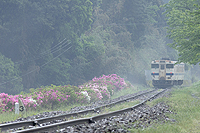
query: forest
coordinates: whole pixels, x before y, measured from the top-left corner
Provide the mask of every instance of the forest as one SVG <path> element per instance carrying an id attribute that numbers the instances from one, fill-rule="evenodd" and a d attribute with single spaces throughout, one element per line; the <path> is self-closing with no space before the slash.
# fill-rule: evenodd
<path id="1" fill-rule="evenodd" d="M 22 91 L 27 91 L 31 88 L 50 85 L 66 85 L 68 84 L 77 86 L 86 82 L 94 77 L 98 77 L 102 75 L 115 74 L 119 75 L 132 83 L 145 83 L 145 79 L 144 70 L 149 69 L 151 60 L 158 59 L 162 57 L 168 57 L 174 60 L 178 60 L 192 64 L 196 64 L 200 61 L 199 54 L 200 48 L 198 35 L 200 29 L 198 16 L 200 13 L 198 1 L 190 0 L 181 1 L 177 0 L 91 0 L 0 0 L 0 92 L 11 94 L 16 94 Z M 190 49 L 196 50 L 191 57 L 195 57 L 195 59 L 188 58 L 186 61 L 186 56 L 192 52 L 187 50 Z M 188 41 L 191 43 L 196 42 L 190 48 L 182 43 Z M 183 13 L 189 13 L 187 20 Z M 186 7 L 183 3 L 190 3 Z M 179 27 L 178 32 L 173 30 Z M 187 33 L 184 37 L 183 31 Z M 182 36 L 185 40 L 180 40 Z M 193 36 L 197 38 L 189 38 Z"/>

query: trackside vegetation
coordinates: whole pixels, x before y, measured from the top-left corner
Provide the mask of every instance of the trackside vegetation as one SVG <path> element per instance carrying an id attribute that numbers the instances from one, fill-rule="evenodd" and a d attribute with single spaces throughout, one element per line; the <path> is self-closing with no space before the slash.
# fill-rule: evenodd
<path id="1" fill-rule="evenodd" d="M 88 105 L 88 97 L 84 95 L 80 92 L 84 91 L 87 92 L 91 102 L 93 102 L 97 100 L 102 100 L 113 99 L 123 95 L 132 94 L 137 92 L 141 90 L 145 90 L 146 88 L 142 86 L 133 86 L 129 83 L 124 81 L 124 79 L 114 74 L 111 75 L 104 75 L 97 78 L 96 77 L 86 83 L 85 84 L 78 87 L 74 86 L 66 85 L 68 86 L 55 86 L 55 85 L 43 87 L 43 88 L 32 89 L 31 88 L 30 93 L 22 93 L 19 95 L 9 95 L 4 93 L 0 93 L 1 99 L 2 101 L 0 105 L 1 106 L 0 119 L 0 123 L 3 122 L 8 121 L 15 120 L 18 118 L 30 116 L 49 111 L 59 111 L 57 110 L 68 111 L 74 107 Z M 14 115 L 14 102 L 19 102 L 19 98 L 20 98 L 26 108 L 26 112 L 24 111 L 18 115 Z"/>
<path id="2" fill-rule="evenodd" d="M 22 102 L 23 106 L 28 109 L 32 109 L 36 110 L 39 108 L 53 109 L 63 105 L 61 104 L 70 105 L 68 104 L 82 103 L 80 104 L 86 103 L 91 101 L 104 100 L 109 99 L 111 95 L 112 95 L 116 92 L 126 88 L 130 88 L 131 84 L 130 83 L 126 83 L 123 78 L 120 77 L 115 74 L 110 74 L 112 75 L 104 75 L 97 78 L 95 77 L 90 81 L 80 86 L 73 86 L 69 85 L 61 86 L 57 86 L 53 85 L 39 88 L 35 89 L 30 89 L 30 93 L 25 93 L 23 92 L 19 95 L 9 95 L 5 93 L 0 93 L 0 100 L 1 98 L 0 107 L 1 107 L 0 112 L 1 113 L 14 111 L 14 106 L 16 102 L 18 103 Z"/>
<path id="3" fill-rule="evenodd" d="M 200 103 L 200 82 L 196 82 L 198 83 L 194 83 L 191 87 L 186 87 L 180 88 L 182 87 L 174 87 L 169 97 L 164 97 L 148 103 L 147 104 L 151 106 L 157 104 L 155 103 L 163 102 L 167 103 L 171 108 L 171 110 L 175 113 L 173 114 L 168 114 L 168 118 L 176 120 L 173 122 L 167 122 L 163 124 L 155 123 L 151 126 L 145 129 L 133 129 L 129 130 L 132 132 L 136 132 L 141 133 L 139 132 L 146 133 L 185 133 L 192 132 L 190 133 L 196 132 L 194 133 L 200 132 Z"/>
<path id="4" fill-rule="evenodd" d="M 178 57 L 179 62 L 185 62 L 192 64 L 196 64 L 200 62 L 199 46 L 200 42 L 199 35 L 200 25 L 199 27 L 200 14 L 200 10 L 199 1 L 197 0 L 171 0 L 170 2 L 164 5 L 164 6 L 166 10 L 165 12 L 168 26 L 167 29 L 168 33 L 168 37 L 173 40 L 169 45 L 175 49 L 179 52 L 179 59 Z"/>

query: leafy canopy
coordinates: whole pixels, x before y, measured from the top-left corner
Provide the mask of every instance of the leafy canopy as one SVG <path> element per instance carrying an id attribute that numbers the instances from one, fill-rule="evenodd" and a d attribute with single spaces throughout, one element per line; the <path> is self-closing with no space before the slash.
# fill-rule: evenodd
<path id="1" fill-rule="evenodd" d="M 169 38 L 173 40 L 173 42 L 169 45 L 175 49 L 179 52 L 179 57 L 178 61 L 193 64 L 197 64 L 200 60 L 200 9 L 199 2 L 195 0 L 171 0 L 170 2 L 164 5 L 166 11 L 165 13 L 167 18 L 167 22 L 169 26 L 167 29 L 169 34 L 168 35 Z"/>
<path id="2" fill-rule="evenodd" d="M 0 52 L 0 93 L 4 92 L 5 93 L 14 94 L 18 93 L 23 90 L 23 85 L 21 84 L 21 80 L 22 80 L 20 76 L 19 78 L 19 71 L 17 67 L 15 66 L 14 68 L 14 63 L 10 60 L 12 59 L 7 58 L 3 55 Z M 11 80 L 14 82 L 7 82 Z"/>

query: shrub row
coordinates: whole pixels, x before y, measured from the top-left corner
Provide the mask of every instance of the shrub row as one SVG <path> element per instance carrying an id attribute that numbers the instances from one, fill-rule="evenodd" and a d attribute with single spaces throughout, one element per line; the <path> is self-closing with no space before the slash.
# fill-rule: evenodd
<path id="1" fill-rule="evenodd" d="M 101 76 L 98 78 L 94 77 L 91 81 L 89 81 L 86 83 L 77 87 L 78 86 L 65 85 L 67 86 L 57 86 L 53 85 L 49 86 L 44 86 L 40 88 L 33 89 L 30 89 L 30 93 L 25 93 L 23 92 L 19 95 L 9 95 L 4 93 L 0 93 L 0 111 L 1 113 L 5 112 L 14 111 L 14 104 L 17 102 L 22 101 L 26 109 L 39 109 L 41 108 L 54 109 L 62 105 L 66 105 L 78 103 L 87 103 L 89 98 L 91 100 L 89 101 L 94 101 L 108 99 L 116 92 L 131 86 L 130 85 L 130 83 L 126 83 L 123 78 L 120 77 L 115 74 L 110 74 L 112 75 L 105 75 Z M 87 93 L 89 95 L 84 95 Z"/>

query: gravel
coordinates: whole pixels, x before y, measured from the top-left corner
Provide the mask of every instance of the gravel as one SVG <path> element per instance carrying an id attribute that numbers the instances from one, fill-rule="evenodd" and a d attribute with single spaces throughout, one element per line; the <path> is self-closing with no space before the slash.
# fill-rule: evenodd
<path id="1" fill-rule="evenodd" d="M 100 133 L 104 132 L 119 133 L 123 133 L 129 132 L 128 129 L 135 128 L 145 128 L 152 125 L 154 123 L 164 123 L 168 121 L 175 122 L 177 122 L 173 119 L 171 119 L 166 116 L 166 113 L 173 113 L 173 111 L 170 111 L 170 107 L 165 103 L 161 102 L 152 107 L 149 107 L 149 106 L 145 104 L 130 112 L 126 112 L 123 114 L 96 121 L 95 123 L 89 124 L 84 124 L 73 126 L 69 126 L 65 128 L 57 130 L 58 131 L 48 131 L 53 133 L 54 132 L 66 133 L 70 132 L 77 133 L 81 132 L 90 133 Z M 112 100 L 104 101 L 100 101 L 92 103 L 88 106 L 84 106 L 72 108 L 70 111 L 61 111 L 45 112 L 37 115 L 26 117 L 28 118 L 20 118 L 15 121 L 11 121 L 13 122 L 17 122 L 31 120 L 35 120 L 35 119 L 51 117 L 58 115 L 62 115 L 64 114 L 77 112 L 83 110 L 91 109 L 107 104 L 111 103 L 114 101 L 120 100 L 143 92 L 145 91 L 142 91 L 137 93 L 130 95 L 123 96 Z M 157 98 L 162 97 L 169 97 L 170 95 L 170 90 L 166 90 L 168 91 L 158 96 Z M 149 94 L 138 98 L 141 102 L 147 98 L 153 94 Z M 57 121 L 41 124 L 41 126 L 48 125 L 52 123 L 56 123 L 60 122 L 59 120 Z M 5 122 L 8 123 L 12 123 L 10 122 Z"/>
<path id="2" fill-rule="evenodd" d="M 162 102 L 161 102 L 152 107 L 150 107 L 146 105 L 140 107 L 130 112 L 126 112 L 123 114 L 96 121 L 95 123 L 89 124 L 85 124 L 73 126 L 69 126 L 61 130 L 57 131 L 58 132 L 62 133 L 75 132 L 79 133 L 83 132 L 88 133 L 100 133 L 104 132 L 119 133 L 125 133 L 129 132 L 128 129 L 135 128 L 142 128 L 142 129 L 152 125 L 154 123 L 164 123 L 168 121 L 175 122 L 177 122 L 173 119 L 171 119 L 166 116 L 166 113 L 172 113 L 174 112 L 170 111 L 169 107 L 166 103 Z M 54 132 L 56 131 L 52 131 L 52 133 Z"/>
<path id="3" fill-rule="evenodd" d="M 60 111 L 44 112 L 36 115 L 30 116 L 29 116 L 25 118 L 22 117 L 17 119 L 13 121 L 4 122 L 4 124 L 16 122 L 27 121 L 39 119 L 44 118 L 52 117 L 60 115 L 66 115 L 64 114 L 74 113 L 85 110 L 93 109 L 101 106 L 107 104 L 120 100 L 122 100 L 128 97 L 134 96 L 138 94 L 143 93 L 149 90 L 143 90 L 145 91 L 140 91 L 136 93 L 132 94 L 124 95 L 126 96 L 121 96 L 117 98 L 110 100 L 102 101 L 98 101 L 90 103 L 90 105 L 86 106 L 80 106 L 72 108 L 71 109 L 70 111 Z M 143 100 L 145 98 L 144 96 Z M 97 112 L 99 112 L 98 109 Z"/>
<path id="4" fill-rule="evenodd" d="M 56 132 L 65 133 L 70 132 L 81 133 L 79 132 L 91 133 L 100 133 L 104 132 L 117 133 L 126 133 L 130 131 L 128 129 L 134 128 L 138 129 L 139 128 L 143 129 L 148 127 L 156 123 L 163 124 L 169 121 L 173 123 L 177 121 L 173 119 L 171 119 L 165 114 L 177 114 L 170 110 L 169 104 L 168 106 L 166 102 L 161 102 L 159 103 L 158 103 L 152 107 L 151 107 L 147 105 L 146 104 L 130 112 L 126 112 L 123 114 L 96 121 L 95 123 L 89 124 L 85 124 L 73 126 L 70 126 Z M 165 97 L 170 97 L 171 95 L 170 90 L 167 90 L 167 92 L 160 95 L 156 98 Z"/>

